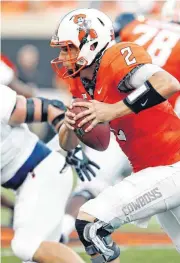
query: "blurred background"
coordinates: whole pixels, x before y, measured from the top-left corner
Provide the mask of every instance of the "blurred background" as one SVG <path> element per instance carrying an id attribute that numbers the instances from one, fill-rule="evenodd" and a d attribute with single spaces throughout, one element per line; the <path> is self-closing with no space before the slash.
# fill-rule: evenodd
<path id="1" fill-rule="evenodd" d="M 113 20 L 120 12 L 127 11 L 158 17 L 160 11 L 164 1 L 142 0 L 110 1 L 41 1 L 31 1 L 27 0 L 21 1 L 17 0 L 11 1 L 1 0 L 1 37 L 2 35 L 1 50 L 2 54 L 8 57 L 14 64 L 15 71 L 19 79 L 36 89 L 36 96 L 46 96 L 54 98 L 58 95 L 68 105 L 70 98 L 66 88 L 62 82 L 53 72 L 50 63 L 51 60 L 57 56 L 57 49 L 54 49 L 49 46 L 50 40 L 59 21 L 68 11 L 78 8 L 89 7 L 97 8 L 108 14 Z M 38 125 L 32 125 L 32 129 L 39 135 L 41 139 L 47 142 L 53 136 L 53 131 L 46 125 Z"/>
<path id="2" fill-rule="evenodd" d="M 55 26 L 62 17 L 70 10 L 82 7 L 92 7 L 97 8 L 105 12 L 113 19 L 122 11 L 128 11 L 137 12 L 150 15 L 158 16 L 159 11 L 164 1 L 158 1 L 148 0 L 144 1 L 140 0 L 112 1 L 38 1 L 16 1 L 18 0 L 10 1 L 1 0 L 1 11 L 2 19 L 1 17 L 2 43 L 2 52 L 8 55 L 10 59 L 14 62 L 17 68 L 17 72 L 22 80 L 32 84 L 36 85 L 40 88 L 58 88 L 58 82 L 54 76 L 50 64 L 51 59 L 55 57 L 57 51 L 49 47 L 49 42 L 54 30 Z"/>
<path id="3" fill-rule="evenodd" d="M 20 1 L 16 0 L 10 1 L 1 0 L 1 53 L 11 61 L 13 69 L 16 75 L 20 80 L 29 85 L 34 91 L 35 96 L 42 96 L 50 98 L 58 98 L 62 100 L 67 104 L 70 102 L 71 97 L 63 83 L 53 72 L 50 61 L 57 56 L 58 50 L 54 49 L 49 46 L 50 40 L 59 21 L 67 12 L 77 8 L 90 7 L 96 8 L 106 13 L 114 20 L 117 15 L 121 12 L 128 11 L 146 15 L 146 17 L 160 18 L 160 11 L 165 1 L 141 0 L 107 1 L 42 1 L 27 1 L 29 0 Z M 125 251 L 122 256 L 122 262 L 145 263 L 152 262 L 157 263 L 163 259 L 164 262 L 173 263 L 180 262 L 180 257 L 171 246 L 170 240 L 162 232 L 159 227 L 153 219 L 148 230 L 141 230 L 132 225 L 123 228 L 121 232 L 132 233 L 136 233 L 140 231 L 145 235 L 135 237 L 130 235 L 125 244 L 124 251 L 129 243 L 129 250 Z M 12 256 L 11 251 L 5 249 L 9 249 L 10 241 L 12 234 L 10 229 L 13 210 L 2 208 L 1 215 L 1 226 L 5 227 L 2 232 L 1 243 L 2 241 L 2 263 L 13 263 L 20 262 L 18 259 Z M 29 127 L 45 142 L 50 140 L 55 132 L 46 124 L 34 124 Z M 133 243 L 134 237 L 137 241 L 136 246 L 139 247 L 145 242 L 148 251 L 134 250 Z M 13 193 L 2 189 L 2 193 L 13 203 L 14 199 Z"/>

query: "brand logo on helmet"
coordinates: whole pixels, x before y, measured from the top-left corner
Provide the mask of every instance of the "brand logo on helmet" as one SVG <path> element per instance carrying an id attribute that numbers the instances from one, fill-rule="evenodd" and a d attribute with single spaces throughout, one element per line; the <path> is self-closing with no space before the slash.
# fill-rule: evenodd
<path id="1" fill-rule="evenodd" d="M 78 29 L 79 33 L 78 38 L 80 42 L 81 43 L 85 44 L 86 43 L 89 41 L 96 39 L 98 37 L 96 32 L 95 30 L 91 28 L 91 21 L 86 19 L 86 15 L 84 14 L 78 14 L 80 15 L 75 15 L 73 20 L 75 24 L 79 25 L 78 26 Z"/>

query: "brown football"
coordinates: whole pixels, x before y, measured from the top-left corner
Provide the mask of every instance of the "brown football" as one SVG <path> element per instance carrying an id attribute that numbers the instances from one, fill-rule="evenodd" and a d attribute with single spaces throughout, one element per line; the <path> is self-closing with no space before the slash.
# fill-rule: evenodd
<path id="1" fill-rule="evenodd" d="M 85 132 L 85 130 L 91 123 L 91 121 L 90 121 L 81 127 L 79 129 L 78 125 L 80 122 L 84 117 L 78 120 L 77 120 L 74 126 L 75 130 L 75 132 L 80 141 L 84 143 L 86 145 L 94 149 L 99 151 L 103 151 L 107 149 L 109 144 L 110 138 L 110 127 L 108 123 L 100 123 L 95 126 L 90 132 Z M 76 114 L 77 114 L 85 110 L 87 110 L 87 108 L 78 106 L 74 107 L 70 111 Z M 80 99 L 75 99 L 74 102 L 86 101 L 88 100 Z"/>

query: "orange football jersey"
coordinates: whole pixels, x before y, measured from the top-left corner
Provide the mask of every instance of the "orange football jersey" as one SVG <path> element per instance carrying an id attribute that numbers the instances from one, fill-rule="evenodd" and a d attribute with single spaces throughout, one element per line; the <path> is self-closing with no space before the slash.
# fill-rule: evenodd
<path id="1" fill-rule="evenodd" d="M 180 161 L 180 121 L 175 114 L 171 105 L 167 101 L 144 111 L 143 111 L 136 115 L 133 113 L 111 121 L 110 124 L 112 130 L 115 134 L 118 142 L 122 149 L 128 157 L 132 164 L 134 171 L 138 171 L 147 167 L 166 165 Z M 94 99 L 103 102 L 112 104 L 124 99 L 132 90 L 124 90 L 123 85 L 124 77 L 139 65 L 149 63 L 151 63 L 151 59 L 147 52 L 141 47 L 134 43 L 124 42 L 115 45 L 107 50 L 103 56 L 100 63 L 99 69 L 96 76 L 96 83 L 94 93 Z M 69 80 L 71 94 L 75 97 L 92 99 L 85 89 L 79 77 Z"/>
<path id="2" fill-rule="evenodd" d="M 161 21 L 151 20 L 146 20 L 142 22 L 138 21 L 139 20 L 135 20 L 126 26 L 124 28 L 120 33 L 120 39 L 123 41 L 132 41 L 138 44 L 143 46 L 151 56 L 153 63 L 158 65 L 164 69 L 171 74 L 180 81 L 180 25 L 172 23 L 165 23 Z M 176 99 L 180 96 L 180 92 L 170 98 L 169 100 L 173 107 L 174 107 Z"/>

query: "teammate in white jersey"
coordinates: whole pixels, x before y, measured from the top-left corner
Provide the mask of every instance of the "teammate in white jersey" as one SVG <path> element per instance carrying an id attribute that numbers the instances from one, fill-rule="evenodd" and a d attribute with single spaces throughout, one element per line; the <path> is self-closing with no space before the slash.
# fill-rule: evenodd
<path id="1" fill-rule="evenodd" d="M 72 172 L 70 167 L 64 170 L 65 158 L 57 152 L 53 152 L 40 141 L 36 135 L 29 131 L 27 126 L 24 122 L 28 123 L 36 121 L 48 121 L 58 129 L 64 115 L 64 106 L 61 102 L 38 98 L 25 99 L 23 96 L 17 96 L 15 92 L 6 86 L 0 84 L 0 99 L 1 141 L 1 164 L 2 186 L 16 191 L 15 211 L 14 220 L 14 237 L 12 241 L 12 248 L 15 255 L 26 262 L 53 263 L 58 262 L 75 262 L 79 263 L 83 262 L 79 256 L 67 247 L 53 241 L 58 241 L 61 230 L 61 221 L 64 213 L 65 205 L 72 188 Z"/>

